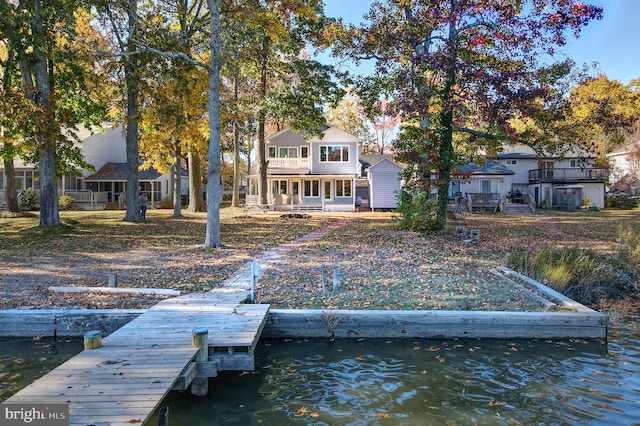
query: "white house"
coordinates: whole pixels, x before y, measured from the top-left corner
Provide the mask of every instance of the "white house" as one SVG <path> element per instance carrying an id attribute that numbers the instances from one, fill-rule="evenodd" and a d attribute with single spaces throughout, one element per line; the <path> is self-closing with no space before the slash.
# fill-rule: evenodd
<path id="1" fill-rule="evenodd" d="M 627 145 L 617 150 L 606 155 L 609 160 L 611 168 L 610 181 L 611 185 L 610 190 L 615 192 L 622 191 L 629 195 L 640 195 L 640 142 L 636 142 Z"/>
<path id="2" fill-rule="evenodd" d="M 356 137 L 336 127 L 325 125 L 321 130 L 321 136 L 315 136 L 307 140 L 289 128 L 271 135 L 267 139 L 267 198 L 269 207 L 278 210 L 305 211 L 354 211 L 356 207 L 356 186 L 362 190 L 362 182 L 367 185 L 367 180 L 362 179 L 363 169 L 360 153 L 361 141 Z M 399 168 L 388 159 L 379 164 L 371 164 L 369 179 L 370 189 L 358 194 L 380 204 L 380 208 L 395 208 L 397 204 L 394 192 L 399 182 Z M 258 175 L 249 176 L 249 192 L 247 196 L 247 205 L 259 205 L 258 184 Z M 395 175 L 390 178 L 393 184 L 385 189 L 385 184 L 379 183 L 395 171 Z M 370 193 L 374 187 L 383 192 Z M 381 193 L 387 191 L 386 196 Z"/>
<path id="3" fill-rule="evenodd" d="M 604 208 L 605 184 L 608 179 L 608 169 L 594 168 L 595 156 L 580 150 L 566 153 L 562 157 L 550 155 L 538 156 L 532 148 L 522 144 L 505 144 L 502 151 L 486 164 L 480 167 L 472 165 L 462 167 L 460 171 L 469 173 L 468 179 L 452 179 L 451 190 L 451 198 L 461 195 L 478 193 L 491 194 L 497 203 L 530 202 L 534 205 L 563 209 L 574 209 L 583 205 L 587 199 L 591 207 Z"/>
<path id="4" fill-rule="evenodd" d="M 126 192 L 126 147 L 125 132 L 122 126 L 103 123 L 101 128 L 94 131 L 81 127 L 76 132 L 81 142 L 81 150 L 86 162 L 94 166 L 96 172 L 81 170 L 81 176 L 68 175 L 62 176 L 58 179 L 58 189 L 59 195 L 71 195 L 76 199 L 76 203 L 87 209 L 103 209 L 110 203 L 117 203 L 122 200 L 121 194 Z M 161 174 L 153 169 L 141 171 L 139 177 L 141 190 L 149 192 L 151 205 L 158 205 L 162 199 L 170 197 L 170 174 Z M 38 173 L 34 165 L 26 164 L 17 157 L 14 161 L 17 191 L 20 192 L 30 188 L 39 191 Z M 4 200 L 6 181 L 4 164 L 0 162 L 0 203 Z M 183 191 L 188 191 L 188 174 L 183 173 L 182 186 Z"/>

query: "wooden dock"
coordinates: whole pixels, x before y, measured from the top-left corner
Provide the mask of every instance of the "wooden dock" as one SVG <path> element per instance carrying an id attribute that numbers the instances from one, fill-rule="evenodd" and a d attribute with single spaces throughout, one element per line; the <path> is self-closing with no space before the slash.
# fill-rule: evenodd
<path id="1" fill-rule="evenodd" d="M 169 391 L 173 389 L 186 390 L 193 380 L 215 377 L 220 370 L 252 370 L 254 366 L 254 351 L 267 318 L 269 305 L 241 304 L 247 293 L 223 291 L 200 294 L 193 294 L 170 299 L 161 302 L 104 339 L 100 348 L 85 350 L 5 401 L 5 403 L 24 403 L 69 404 L 70 425 L 119 425 L 142 424 L 155 410 Z M 208 328 L 208 361 L 194 362 L 198 349 L 192 345 L 192 331 L 199 328 Z"/>

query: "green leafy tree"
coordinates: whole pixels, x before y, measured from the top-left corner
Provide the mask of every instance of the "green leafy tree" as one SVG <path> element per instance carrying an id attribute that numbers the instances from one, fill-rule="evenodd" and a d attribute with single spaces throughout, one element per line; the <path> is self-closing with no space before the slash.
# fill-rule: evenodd
<path id="1" fill-rule="evenodd" d="M 91 57 L 84 54 L 77 41 L 79 31 L 78 18 L 82 16 L 82 3 L 78 1 L 35 1 L 0 2 L 0 37 L 19 65 L 24 97 L 28 100 L 33 111 L 31 125 L 20 129 L 20 136 L 25 148 L 21 150 L 27 160 L 38 164 L 40 184 L 40 227 L 59 226 L 57 183 L 57 174 L 90 167 L 83 159 L 72 130 L 78 122 L 89 124 L 97 122 L 104 112 L 96 98 L 92 95 L 86 76 L 92 72 Z"/>
<path id="2" fill-rule="evenodd" d="M 327 123 L 331 125 L 339 128 L 361 139 L 364 144 L 374 139 L 370 129 L 367 125 L 368 120 L 358 97 L 352 90 L 348 89 L 347 93 L 337 105 L 333 108 L 330 106 L 327 107 L 326 118 Z"/>

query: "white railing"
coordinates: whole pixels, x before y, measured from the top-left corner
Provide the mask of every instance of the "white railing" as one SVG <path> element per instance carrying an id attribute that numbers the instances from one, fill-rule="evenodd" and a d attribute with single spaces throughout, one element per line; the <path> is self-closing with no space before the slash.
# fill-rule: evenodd
<path id="1" fill-rule="evenodd" d="M 293 169 L 296 168 L 309 168 L 309 158 L 269 158 L 268 161 L 268 167 L 271 168 L 285 168 L 285 169 L 289 168 Z"/>
<path id="2" fill-rule="evenodd" d="M 68 195 L 73 197 L 76 204 L 90 204 L 91 206 L 95 206 L 103 204 L 106 205 L 108 198 L 108 192 L 77 191 L 68 191 L 68 190 L 64 192 L 64 195 Z"/>

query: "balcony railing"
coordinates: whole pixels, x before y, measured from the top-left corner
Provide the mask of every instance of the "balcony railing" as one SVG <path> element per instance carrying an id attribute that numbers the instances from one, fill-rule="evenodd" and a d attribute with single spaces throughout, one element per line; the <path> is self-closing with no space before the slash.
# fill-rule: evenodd
<path id="1" fill-rule="evenodd" d="M 309 168 L 309 158 L 268 158 L 268 168 L 290 169 L 294 169 Z"/>
<path id="2" fill-rule="evenodd" d="M 579 168 L 554 168 L 552 169 L 537 169 L 529 171 L 529 183 L 576 182 L 607 182 L 609 175 L 609 169 L 587 168 L 583 169 Z"/>

